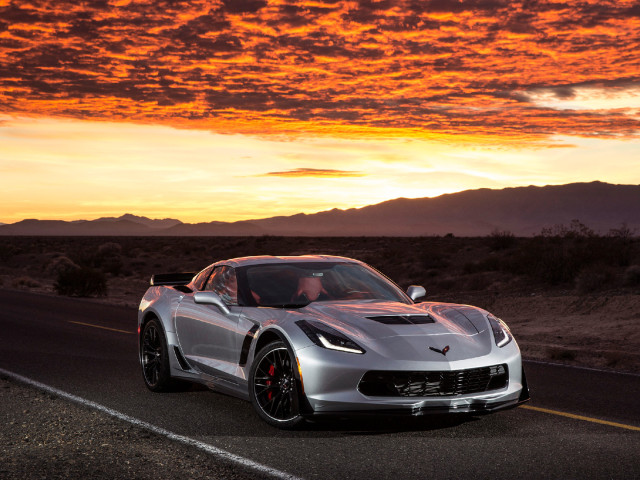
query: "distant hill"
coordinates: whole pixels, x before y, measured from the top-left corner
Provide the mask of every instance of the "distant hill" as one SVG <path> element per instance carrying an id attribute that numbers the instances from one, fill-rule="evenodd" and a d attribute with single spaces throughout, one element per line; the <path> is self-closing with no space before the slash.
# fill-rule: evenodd
<path id="1" fill-rule="evenodd" d="M 168 218 L 162 219 L 150 219 L 146 217 L 138 216 L 130 214 L 125 214 L 118 218 L 112 217 L 103 217 L 94 221 L 115 222 L 128 221 L 133 223 L 145 225 L 145 226 L 156 229 L 163 229 L 170 228 L 176 225 L 183 224 L 180 220 Z"/>
<path id="2" fill-rule="evenodd" d="M 640 185 L 615 185 L 598 182 L 539 187 L 534 186 L 507 188 L 499 190 L 483 189 L 471 190 L 429 198 L 410 199 L 400 198 L 356 209 L 335 209 L 314 214 L 301 214 L 235 222 L 218 222 L 187 224 L 174 219 L 155 220 L 128 214 L 118 218 L 103 218 L 91 221 L 57 221 L 25 220 L 12 224 L 0 225 L 0 235 L 100 235 L 236 236 L 282 235 L 293 236 L 421 236 L 453 234 L 457 236 L 486 236 L 496 229 L 509 231 L 518 236 L 537 235 L 543 228 L 561 224 L 567 225 L 576 218 L 596 232 L 605 233 L 626 223 L 629 228 L 640 234 Z"/>

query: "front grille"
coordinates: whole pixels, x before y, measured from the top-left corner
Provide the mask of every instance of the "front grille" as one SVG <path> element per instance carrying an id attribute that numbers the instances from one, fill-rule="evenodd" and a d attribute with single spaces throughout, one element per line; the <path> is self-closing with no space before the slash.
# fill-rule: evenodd
<path id="1" fill-rule="evenodd" d="M 368 371 L 361 380 L 357 389 L 366 396 L 425 397 L 456 396 L 483 392 L 505 388 L 508 383 L 508 368 L 506 364 L 487 367 L 453 371 L 416 371 L 412 372 L 400 371 Z"/>

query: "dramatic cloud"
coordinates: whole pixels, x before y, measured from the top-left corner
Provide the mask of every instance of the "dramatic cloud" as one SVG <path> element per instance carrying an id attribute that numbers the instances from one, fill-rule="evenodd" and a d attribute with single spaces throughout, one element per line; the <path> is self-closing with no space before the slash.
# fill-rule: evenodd
<path id="1" fill-rule="evenodd" d="M 274 172 L 269 172 L 263 175 L 266 176 L 293 177 L 318 177 L 327 178 L 354 177 L 363 176 L 366 174 L 355 171 L 348 171 L 332 169 L 301 168 L 300 168 L 294 170 Z"/>
<path id="2" fill-rule="evenodd" d="M 640 81 L 640 9 L 635 1 L 580 0 L 569 4 L 551 1 L 461 0 L 300 1 L 276 0 L 138 0 L 33 0 L 29 2 L 0 1 L 0 113 L 119 120 L 263 135 L 331 134 L 335 136 L 376 135 L 433 138 L 442 135 L 493 137 L 498 142 L 524 143 L 546 141 L 550 136 L 561 135 L 626 138 L 637 136 L 640 129 L 638 107 L 598 100 L 636 95 Z"/>

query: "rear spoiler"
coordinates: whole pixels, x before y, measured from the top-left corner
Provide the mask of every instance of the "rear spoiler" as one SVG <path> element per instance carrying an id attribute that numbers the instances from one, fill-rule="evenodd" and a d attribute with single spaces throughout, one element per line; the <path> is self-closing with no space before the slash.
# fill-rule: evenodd
<path id="1" fill-rule="evenodd" d="M 182 286 L 186 285 L 191 282 L 191 281 L 197 272 L 184 272 L 180 273 L 172 273 L 151 275 L 150 284 L 152 286 Z"/>

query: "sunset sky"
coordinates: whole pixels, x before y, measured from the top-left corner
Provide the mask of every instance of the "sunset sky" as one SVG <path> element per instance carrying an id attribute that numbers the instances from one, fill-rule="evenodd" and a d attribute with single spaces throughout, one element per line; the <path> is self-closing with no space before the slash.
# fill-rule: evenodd
<path id="1" fill-rule="evenodd" d="M 0 222 L 11 223 L 26 218 L 74 220 L 133 213 L 154 218 L 174 217 L 186 222 L 230 221 L 367 205 L 398 197 L 424 197 L 474 188 L 556 184 L 598 180 L 613 183 L 640 184 L 640 5 L 635 1 L 517 2 L 498 0 L 329 1 L 213 0 L 199 1 L 58 0 L 0 1 Z"/>

